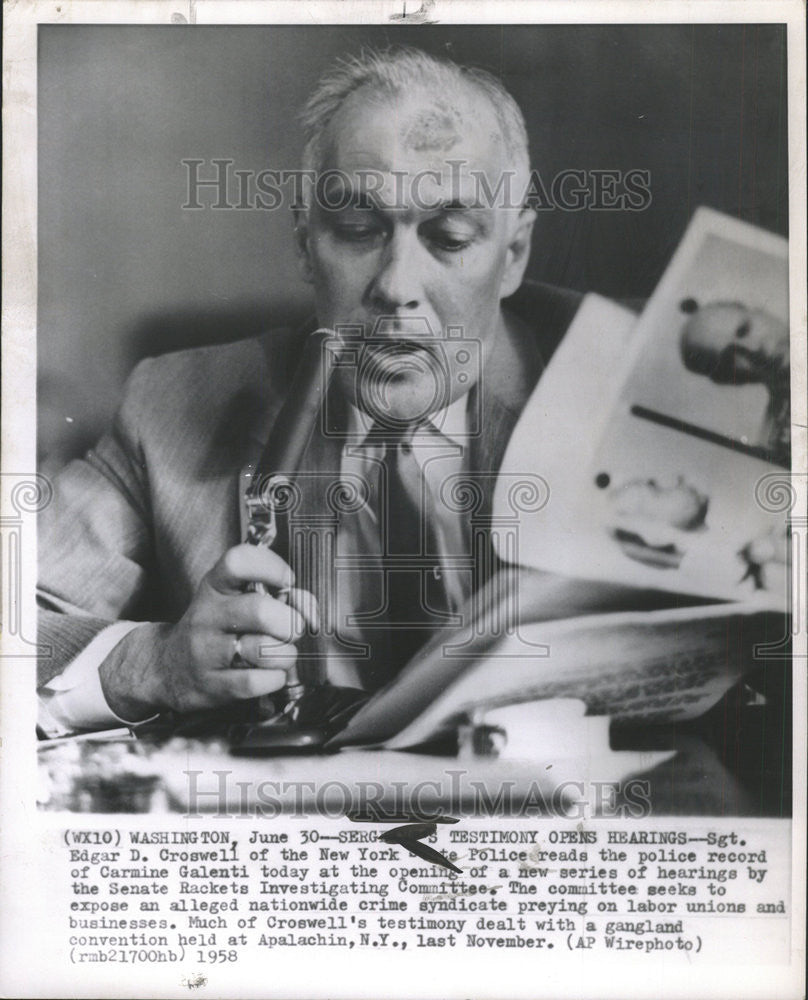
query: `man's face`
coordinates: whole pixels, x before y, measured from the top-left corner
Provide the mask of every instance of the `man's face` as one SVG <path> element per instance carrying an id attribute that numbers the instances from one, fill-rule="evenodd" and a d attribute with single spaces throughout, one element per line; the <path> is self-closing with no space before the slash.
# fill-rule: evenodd
<path id="1" fill-rule="evenodd" d="M 395 421 L 414 420 L 448 404 L 469 389 L 490 351 L 500 322 L 500 300 L 519 286 L 527 259 L 532 213 L 484 203 L 474 171 L 485 177 L 489 191 L 495 191 L 502 171 L 513 171 L 494 112 L 485 100 L 471 92 L 447 100 L 418 92 L 395 98 L 377 98 L 360 89 L 347 100 L 331 123 L 323 171 L 334 170 L 333 180 L 321 188 L 334 210 L 316 198 L 297 229 L 308 278 L 314 285 L 318 322 L 333 329 L 358 327 L 365 342 L 359 369 L 345 370 L 344 387 L 358 405 L 376 417 L 387 415 Z M 464 339 L 481 343 L 479 354 L 446 339 L 448 328 L 462 329 Z M 513 201 L 519 197 L 519 179 L 513 178 Z"/>
<path id="2" fill-rule="evenodd" d="M 774 385 L 779 382 L 789 384 L 789 333 L 787 325 L 762 309 L 750 308 L 735 302 L 716 302 L 703 305 L 685 324 L 682 335 L 682 350 L 687 367 L 696 372 L 706 375 L 718 384 L 734 384 L 761 383 Z"/>

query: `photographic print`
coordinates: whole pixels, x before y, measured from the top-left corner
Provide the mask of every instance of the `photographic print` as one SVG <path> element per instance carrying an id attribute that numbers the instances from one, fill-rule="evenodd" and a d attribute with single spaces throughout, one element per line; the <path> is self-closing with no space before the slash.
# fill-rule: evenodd
<path id="1" fill-rule="evenodd" d="M 531 421 L 542 407 L 551 408 L 567 425 L 575 419 L 575 401 L 563 408 L 571 363 L 586 364 L 592 352 L 613 352 L 610 365 L 592 366 L 591 394 L 598 412 L 584 414 L 605 428 L 595 442 L 583 436 L 560 456 L 551 443 L 533 442 L 534 459 L 557 486 L 554 502 L 525 525 L 522 545 L 538 566 L 565 572 L 574 566 L 581 575 L 760 604 L 785 611 L 790 587 L 787 525 L 761 498 L 764 488 L 790 467 L 790 380 L 786 241 L 716 213 L 700 208 L 655 293 L 638 319 L 592 297 L 576 318 L 573 339 L 559 359 L 557 375 L 551 361 L 544 389 L 533 402 L 534 410 L 515 431 L 510 453 L 517 462 L 521 437 L 530 438 Z"/>
<path id="2" fill-rule="evenodd" d="M 804 800 L 805 198 L 790 180 L 804 154 L 803 13 L 796 3 L 669 9 L 664 24 L 640 4 L 571 7 L 568 17 L 543 4 L 361 4 L 67 3 L 9 10 L 4 251 L 3 535 L 3 991 L 22 996 L 612 996 L 650 996 L 649 962 L 664 962 L 659 996 L 799 996 Z M 37 959 L 39 931 L 50 941 L 47 963 Z"/>

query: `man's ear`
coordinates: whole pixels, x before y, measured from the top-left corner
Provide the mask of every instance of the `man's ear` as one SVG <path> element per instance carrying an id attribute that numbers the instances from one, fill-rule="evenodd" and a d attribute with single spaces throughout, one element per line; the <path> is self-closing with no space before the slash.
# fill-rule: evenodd
<path id="1" fill-rule="evenodd" d="M 532 230 L 536 217 L 536 213 L 533 209 L 522 208 L 508 244 L 506 262 L 499 297 L 504 298 L 514 293 L 521 285 L 530 254 Z"/>
<path id="2" fill-rule="evenodd" d="M 313 273 L 310 250 L 309 239 L 308 212 L 304 207 L 294 206 L 293 211 L 295 240 L 298 259 L 303 280 L 310 284 L 313 283 Z"/>

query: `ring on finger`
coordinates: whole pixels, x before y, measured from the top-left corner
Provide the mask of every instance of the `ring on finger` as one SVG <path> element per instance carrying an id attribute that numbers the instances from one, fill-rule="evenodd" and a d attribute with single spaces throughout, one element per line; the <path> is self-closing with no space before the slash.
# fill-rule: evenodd
<path id="1" fill-rule="evenodd" d="M 230 669 L 243 669 L 252 666 L 244 658 L 242 654 L 241 642 L 242 637 L 234 634 L 233 639 L 233 651 L 231 656 L 229 665 Z"/>

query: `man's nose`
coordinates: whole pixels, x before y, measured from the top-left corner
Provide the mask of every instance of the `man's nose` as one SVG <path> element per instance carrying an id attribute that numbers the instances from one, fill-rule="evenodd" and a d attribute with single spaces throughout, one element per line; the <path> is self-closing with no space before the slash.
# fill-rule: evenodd
<path id="1" fill-rule="evenodd" d="M 412 310 L 422 306 L 423 296 L 418 258 L 418 239 L 410 239 L 407 234 L 398 234 L 394 233 L 386 244 L 379 260 L 378 267 L 368 289 L 369 295 L 375 308 L 385 312 L 392 312 L 402 309 Z"/>

